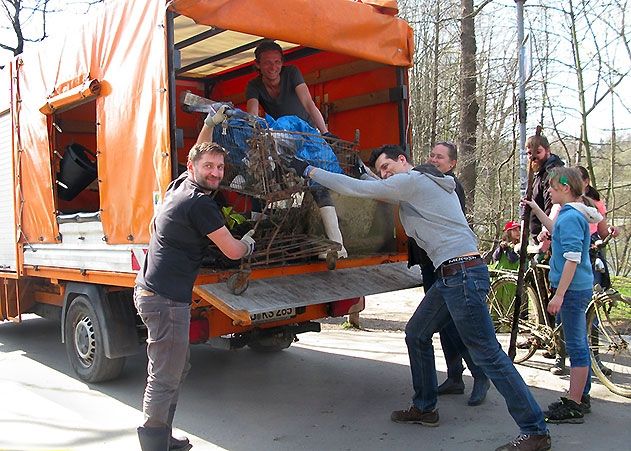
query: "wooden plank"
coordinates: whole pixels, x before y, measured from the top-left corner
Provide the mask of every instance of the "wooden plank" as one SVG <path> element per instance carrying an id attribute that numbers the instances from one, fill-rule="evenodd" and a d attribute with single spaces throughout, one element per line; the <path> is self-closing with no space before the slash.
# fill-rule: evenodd
<path id="1" fill-rule="evenodd" d="M 365 267 L 350 268 L 306 274 L 298 274 L 280 278 L 251 280 L 245 293 L 238 295 L 233 294 L 224 283 L 209 284 L 196 287 L 195 294 L 201 297 L 235 320 L 245 320 L 246 315 L 269 312 L 276 309 L 288 307 L 301 307 L 368 295 L 410 288 L 420 285 L 418 273 L 409 270 L 405 261 Z"/>
<path id="2" fill-rule="evenodd" d="M 358 60 L 353 62 L 320 70 L 311 72 L 303 76 L 305 82 L 309 85 L 326 82 L 378 69 L 385 66 L 384 64 L 368 61 Z"/>
<path id="3" fill-rule="evenodd" d="M 374 70 L 385 66 L 379 63 L 360 60 L 349 63 L 329 68 L 311 72 L 303 75 L 303 77 L 307 85 L 311 85 L 319 83 L 323 83 L 357 74 Z M 245 92 L 241 92 L 229 96 L 225 96 L 221 101 L 231 102 L 236 105 L 246 102 Z"/>
<path id="4" fill-rule="evenodd" d="M 379 104 L 387 103 L 391 101 L 390 89 L 383 90 L 361 95 L 340 99 L 334 101 L 328 104 L 330 112 L 339 112 L 366 107 Z"/>

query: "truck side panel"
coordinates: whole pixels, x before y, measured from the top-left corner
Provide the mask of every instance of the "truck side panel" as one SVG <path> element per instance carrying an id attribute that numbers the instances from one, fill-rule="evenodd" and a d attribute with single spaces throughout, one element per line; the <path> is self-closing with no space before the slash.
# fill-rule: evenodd
<path id="1" fill-rule="evenodd" d="M 0 183 L 0 223 L 0 270 L 15 272 L 17 268 L 16 235 L 14 202 L 13 165 L 12 138 L 12 123 L 10 109 L 0 113 L 0 179 L 3 183 Z"/>

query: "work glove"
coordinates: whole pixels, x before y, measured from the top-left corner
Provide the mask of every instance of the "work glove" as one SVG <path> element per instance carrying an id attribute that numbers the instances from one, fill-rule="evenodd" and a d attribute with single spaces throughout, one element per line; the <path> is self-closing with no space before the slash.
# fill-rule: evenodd
<path id="1" fill-rule="evenodd" d="M 352 175 L 359 179 L 362 179 L 367 177 L 368 175 L 368 171 L 365 165 L 361 159 L 361 158 L 357 157 L 357 161 L 356 162 L 352 167 Z"/>
<path id="2" fill-rule="evenodd" d="M 302 176 L 304 177 L 309 164 L 308 162 L 292 155 L 281 156 L 287 166 L 291 169 L 295 171 L 296 175 Z"/>
<path id="3" fill-rule="evenodd" d="M 356 162 L 350 169 L 350 174 L 356 178 L 364 180 L 369 179 L 380 179 L 368 166 L 367 167 L 358 155 Z"/>
<path id="4" fill-rule="evenodd" d="M 255 240 L 251 237 L 254 233 L 254 229 L 246 233 L 246 234 L 239 240 L 247 246 L 247 252 L 242 256 L 245 257 L 250 256 L 254 252 L 255 246 Z"/>
<path id="5" fill-rule="evenodd" d="M 336 135 L 330 132 L 327 132 L 321 135 L 326 138 L 335 139 L 339 140 L 340 138 Z"/>
<path id="6" fill-rule="evenodd" d="M 223 105 L 214 113 L 210 112 L 204 120 L 204 124 L 211 128 L 221 123 L 227 119 L 225 112 L 227 105 Z"/>

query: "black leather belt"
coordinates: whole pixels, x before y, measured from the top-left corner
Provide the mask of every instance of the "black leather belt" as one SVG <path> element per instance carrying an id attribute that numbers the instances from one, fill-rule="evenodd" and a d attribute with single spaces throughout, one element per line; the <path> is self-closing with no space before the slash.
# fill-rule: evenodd
<path id="1" fill-rule="evenodd" d="M 439 267 L 437 271 L 442 277 L 451 276 L 461 271 L 466 268 L 478 266 L 486 263 L 480 256 L 464 261 L 452 263 L 447 263 L 443 264 Z"/>

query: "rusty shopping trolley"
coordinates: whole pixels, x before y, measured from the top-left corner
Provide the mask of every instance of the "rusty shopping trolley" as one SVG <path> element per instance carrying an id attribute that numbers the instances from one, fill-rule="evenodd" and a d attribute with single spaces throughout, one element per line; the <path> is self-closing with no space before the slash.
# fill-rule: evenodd
<path id="1" fill-rule="evenodd" d="M 334 270 L 341 244 L 319 236 L 307 234 L 306 220 L 313 196 L 317 190 L 325 190 L 325 188 L 303 178 L 287 165 L 285 156 L 294 155 L 306 159 L 311 165 L 334 172 L 350 174 L 358 162 L 357 145 L 358 137 L 352 142 L 326 137 L 317 133 L 271 129 L 263 119 L 243 113 L 214 128 L 213 140 L 223 146 L 227 150 L 226 165 L 222 189 L 249 197 L 252 205 L 251 218 L 248 225 L 253 229 L 256 248 L 254 253 L 241 261 L 239 270 L 230 276 L 227 282 L 229 289 L 235 294 L 241 294 L 247 289 L 251 268 L 305 262 L 325 254 L 328 269 Z"/>

